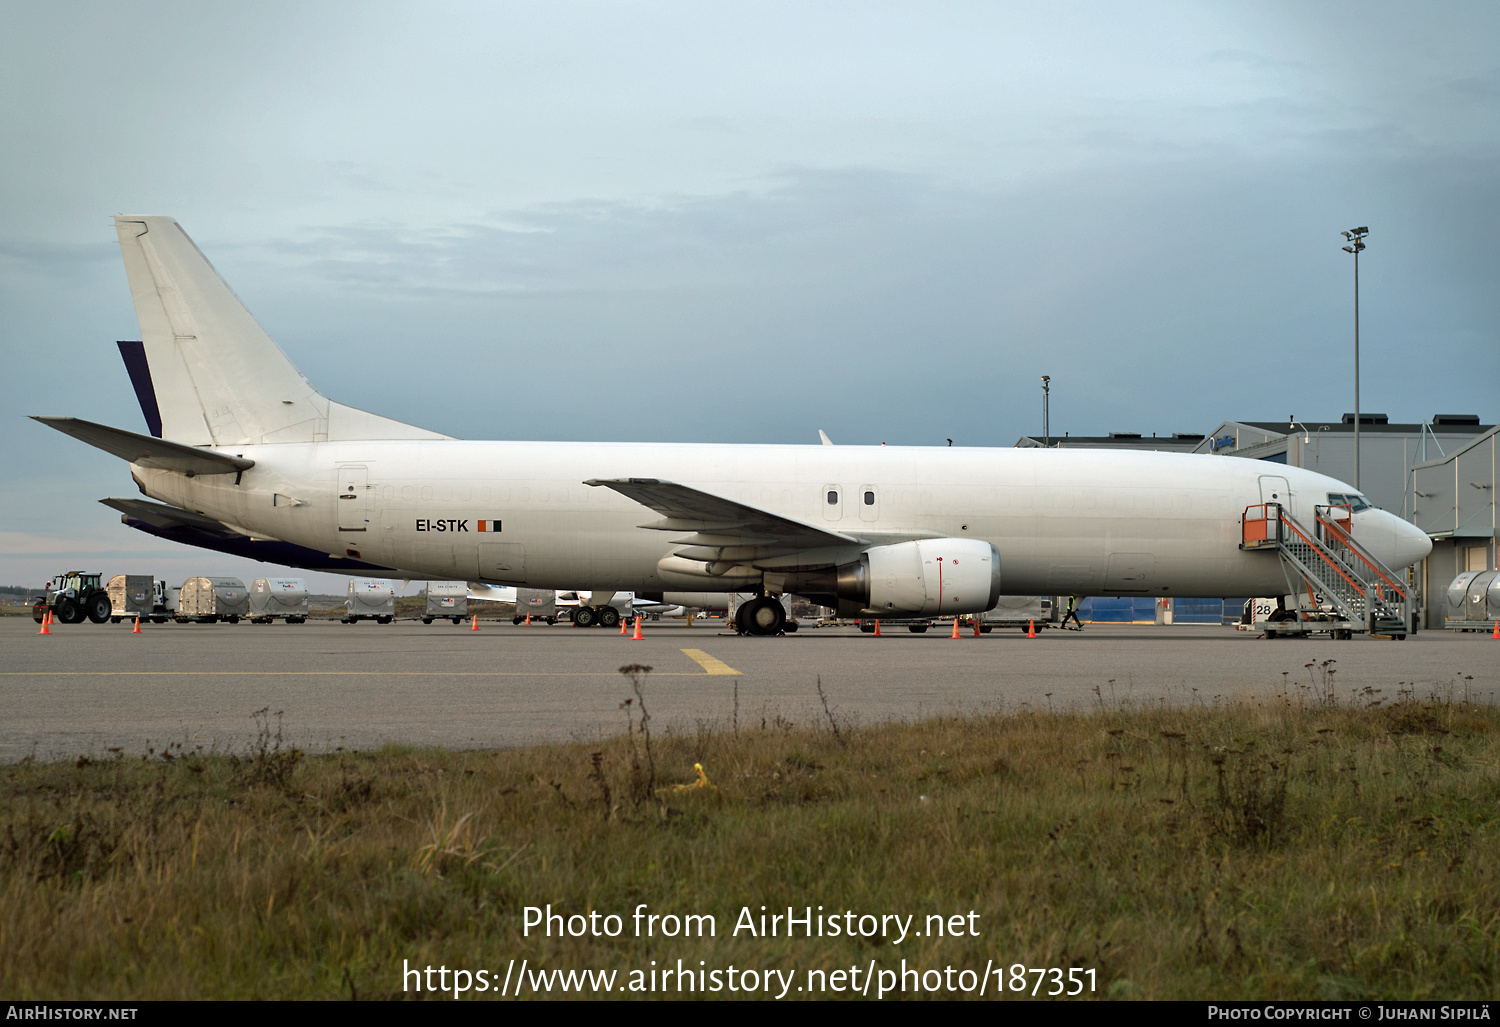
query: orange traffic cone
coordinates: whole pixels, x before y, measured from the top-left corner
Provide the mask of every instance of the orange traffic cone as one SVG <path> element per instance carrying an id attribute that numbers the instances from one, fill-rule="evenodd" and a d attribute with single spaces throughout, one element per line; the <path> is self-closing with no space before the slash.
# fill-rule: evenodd
<path id="1" fill-rule="evenodd" d="M 1496 620 L 1494 631 L 1492 634 L 1492 639 L 1500 639 L 1500 620 Z"/>
<path id="2" fill-rule="evenodd" d="M 627 635 L 628 620 L 626 618 L 622 618 L 621 622 L 620 635 Z"/>
<path id="3" fill-rule="evenodd" d="M 953 622 L 953 629 L 950 638 L 957 639 L 961 637 L 959 629 L 959 621 L 956 617 Z"/>
<path id="4" fill-rule="evenodd" d="M 980 622 L 977 618 L 973 623 L 973 637 L 981 637 L 981 631 Z"/>
<path id="5" fill-rule="evenodd" d="M 471 631 L 478 631 L 479 629 L 477 623 L 477 613 L 473 617 L 471 625 Z"/>
<path id="6" fill-rule="evenodd" d="M 635 623 L 634 628 L 634 633 L 630 636 L 631 640 L 643 640 L 643 636 L 641 628 L 641 618 L 639 617 L 634 618 Z"/>
<path id="7" fill-rule="evenodd" d="M 1029 626 L 1027 638 L 1036 638 L 1037 636 L 1035 629 L 1034 618 L 1029 621 Z"/>
<path id="8" fill-rule="evenodd" d="M 134 625 L 132 633 L 141 633 L 140 624 L 140 619 L 138 615 L 135 619 Z"/>
<path id="9" fill-rule="evenodd" d="M 528 611 L 525 618 L 525 626 L 531 626 L 531 619 Z"/>
<path id="10" fill-rule="evenodd" d="M 882 637 L 882 633 L 880 629 L 880 623 L 878 619 L 875 622 L 873 634 L 876 637 Z"/>
<path id="11" fill-rule="evenodd" d="M 51 610 L 49 609 L 44 612 L 41 628 L 37 633 L 39 635 L 50 635 Z"/>

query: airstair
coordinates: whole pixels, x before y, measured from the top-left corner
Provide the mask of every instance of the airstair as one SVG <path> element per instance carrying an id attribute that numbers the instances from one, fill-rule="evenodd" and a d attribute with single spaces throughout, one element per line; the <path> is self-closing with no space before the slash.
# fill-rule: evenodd
<path id="1" fill-rule="evenodd" d="M 1290 594 L 1298 601 L 1288 620 L 1260 622 L 1268 635 L 1330 631 L 1335 638 L 1349 638 L 1355 631 L 1404 638 L 1410 631 L 1415 608 L 1410 589 L 1399 574 L 1383 564 L 1354 538 L 1351 530 L 1352 510 L 1348 505 L 1315 506 L 1313 526 L 1301 525 L 1281 504 L 1272 502 L 1247 506 L 1243 518 L 1241 549 L 1274 551 L 1279 555 Z"/>

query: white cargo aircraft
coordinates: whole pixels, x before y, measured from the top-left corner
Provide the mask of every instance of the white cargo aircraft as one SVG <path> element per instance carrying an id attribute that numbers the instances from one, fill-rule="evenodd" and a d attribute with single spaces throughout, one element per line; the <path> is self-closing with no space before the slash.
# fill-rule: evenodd
<path id="1" fill-rule="evenodd" d="M 143 499 L 110 499 L 129 524 L 163 536 L 277 563 L 352 574 L 558 588 L 587 585 L 655 598 L 671 590 L 756 592 L 740 624 L 754 634 L 776 634 L 784 624 L 780 595 L 790 591 L 848 614 L 927 615 L 978 613 L 993 608 L 1000 594 L 1251 596 L 1284 592 L 1284 574 L 1275 556 L 1241 550 L 1241 518 L 1246 506 L 1274 500 L 1309 522 L 1313 506 L 1355 489 L 1307 470 L 1230 457 L 1084 450 L 463 441 L 344 405 L 322 395 L 297 371 L 173 219 L 153 216 L 115 218 L 143 343 L 120 344 L 152 434 L 143 435 L 72 418 L 37 419 L 129 461 Z M 1353 514 L 1354 535 L 1386 565 L 1403 568 L 1431 550 L 1426 534 L 1389 513 L 1368 507 Z"/>

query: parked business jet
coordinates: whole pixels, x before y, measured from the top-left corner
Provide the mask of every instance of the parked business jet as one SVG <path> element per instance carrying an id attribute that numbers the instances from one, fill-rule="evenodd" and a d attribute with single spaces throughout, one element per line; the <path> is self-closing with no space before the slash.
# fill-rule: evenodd
<path id="1" fill-rule="evenodd" d="M 792 592 L 849 614 L 931 615 L 981 613 L 1006 594 L 1275 595 L 1286 590 L 1277 558 L 1240 548 L 1242 514 L 1249 505 L 1275 501 L 1305 520 L 1332 495 L 1359 496 L 1349 485 L 1305 470 L 1232 457 L 1083 450 L 463 441 L 344 405 L 321 395 L 293 366 L 173 219 L 153 216 L 114 219 L 143 342 L 119 344 L 151 432 L 149 436 L 62 416 L 37 420 L 127 460 L 143 499 L 108 499 L 130 525 L 170 538 L 292 566 L 369 576 L 467 580 L 499 586 L 612 590 L 653 598 L 672 590 L 756 593 L 742 623 L 753 634 L 776 634 L 785 622 L 780 596 Z M 1431 549 L 1426 534 L 1389 513 L 1368 507 L 1353 514 L 1353 534 L 1388 566 L 1403 568 Z"/>

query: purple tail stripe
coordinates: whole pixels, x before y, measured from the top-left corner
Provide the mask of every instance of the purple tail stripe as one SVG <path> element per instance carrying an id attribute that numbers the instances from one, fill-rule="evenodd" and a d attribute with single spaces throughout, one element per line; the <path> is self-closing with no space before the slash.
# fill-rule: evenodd
<path id="1" fill-rule="evenodd" d="M 158 438 L 162 438 L 162 422 L 143 342 L 139 341 L 117 341 L 119 348 L 151 435 Z"/>

